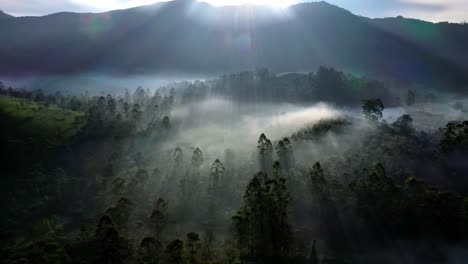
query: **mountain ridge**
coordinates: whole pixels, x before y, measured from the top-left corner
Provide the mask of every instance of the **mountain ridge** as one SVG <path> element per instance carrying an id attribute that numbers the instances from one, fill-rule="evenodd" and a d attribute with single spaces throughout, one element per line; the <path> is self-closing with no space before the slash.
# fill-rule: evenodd
<path id="1" fill-rule="evenodd" d="M 438 82 L 468 83 L 466 75 L 468 67 L 468 49 L 458 43 L 468 36 L 468 27 L 460 24 L 421 22 L 400 18 L 372 19 L 355 15 L 349 11 L 325 2 L 300 3 L 289 7 L 284 14 L 278 14 L 275 9 L 260 6 L 250 7 L 217 7 L 204 3 L 180 0 L 126 9 L 97 13 L 58 13 L 41 17 L 25 17 L 5 20 L 0 23 L 0 32 L 4 32 L 5 44 L 0 49 L 0 55 L 8 61 L 0 66 L 0 75 L 49 74 L 64 74 L 94 71 L 115 72 L 121 74 L 179 72 L 216 74 L 260 67 L 267 67 L 278 72 L 313 70 L 321 65 L 331 66 L 354 73 L 385 78 L 429 83 Z M 418 32 L 419 23 L 424 23 L 423 30 Z M 26 54 L 22 59 L 11 54 Z M 433 31 L 438 34 L 420 34 Z"/>
<path id="2" fill-rule="evenodd" d="M 11 15 L 6 13 L 1 10 L 0 11 L 0 19 L 8 18 L 12 18 L 15 17 Z"/>

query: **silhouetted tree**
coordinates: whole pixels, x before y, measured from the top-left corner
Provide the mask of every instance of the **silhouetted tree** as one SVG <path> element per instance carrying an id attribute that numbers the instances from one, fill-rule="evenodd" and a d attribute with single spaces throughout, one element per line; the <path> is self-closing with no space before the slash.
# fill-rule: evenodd
<path id="1" fill-rule="evenodd" d="M 410 90 L 408 90 L 406 98 L 406 104 L 409 106 L 413 105 L 415 103 L 416 99 L 416 95 L 414 91 Z"/>
<path id="2" fill-rule="evenodd" d="M 145 237 L 141 242 L 139 247 L 138 250 L 138 263 L 141 264 L 155 264 L 159 263 L 159 259 L 162 251 L 162 246 L 160 242 L 154 238 L 152 237 Z"/>
<path id="3" fill-rule="evenodd" d="M 260 166 L 261 170 L 266 173 L 268 173 L 271 171 L 272 161 L 272 157 L 273 147 L 271 141 L 262 133 L 258 141 L 257 149 L 259 154 Z"/>
<path id="4" fill-rule="evenodd" d="M 197 262 L 196 257 L 197 249 L 200 239 L 198 234 L 193 232 L 191 232 L 186 235 L 187 239 L 187 245 L 189 248 L 190 259 L 189 263 L 192 264 L 196 264 Z"/>
<path id="5" fill-rule="evenodd" d="M 203 154 L 201 150 L 197 147 L 194 151 L 192 157 L 192 166 L 198 170 L 203 163 Z"/>
<path id="6" fill-rule="evenodd" d="M 182 240 L 176 239 L 169 243 L 164 251 L 164 255 L 165 263 L 172 264 L 183 264 L 184 262 L 183 254 L 184 248 L 184 244 Z"/>
<path id="7" fill-rule="evenodd" d="M 311 250 L 309 257 L 309 259 L 308 263 L 311 264 L 319 264 L 319 258 L 317 253 L 316 244 L 316 240 L 313 240 L 313 242 Z"/>
<path id="8" fill-rule="evenodd" d="M 383 114 L 384 106 L 382 102 L 378 97 L 377 99 L 375 99 L 363 100 L 361 106 L 363 114 L 365 118 L 371 121 L 377 121 L 383 117 Z"/>
<path id="9" fill-rule="evenodd" d="M 163 236 L 163 232 L 168 222 L 167 215 L 167 209 L 168 205 L 166 201 L 164 199 L 160 198 L 159 198 L 155 204 L 150 217 L 150 226 L 152 229 L 156 238 L 158 241 L 162 241 Z"/>

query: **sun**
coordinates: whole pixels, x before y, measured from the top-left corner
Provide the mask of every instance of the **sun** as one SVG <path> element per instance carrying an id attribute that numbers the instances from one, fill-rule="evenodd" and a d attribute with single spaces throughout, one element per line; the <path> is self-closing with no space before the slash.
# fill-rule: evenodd
<path id="1" fill-rule="evenodd" d="M 249 0 L 251 1 L 243 0 L 199 0 L 199 1 L 208 3 L 212 5 L 218 6 L 235 5 L 263 5 L 278 8 L 285 8 L 298 2 L 294 0 Z"/>

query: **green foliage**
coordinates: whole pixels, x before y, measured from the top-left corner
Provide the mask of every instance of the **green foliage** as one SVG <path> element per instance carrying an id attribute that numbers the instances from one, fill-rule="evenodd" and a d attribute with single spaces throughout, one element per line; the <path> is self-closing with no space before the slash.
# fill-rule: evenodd
<path id="1" fill-rule="evenodd" d="M 442 138 L 439 144 L 439 149 L 443 154 L 447 154 L 453 152 L 464 152 L 468 151 L 468 121 L 453 121 L 448 123 L 445 127 L 441 129 Z"/>
<path id="2" fill-rule="evenodd" d="M 62 144 L 68 139 L 74 136 L 78 133 L 85 123 L 84 113 L 72 111 L 55 106 L 45 106 L 39 103 L 32 102 L 18 98 L 4 96 L 0 96 L 0 113 L 3 123 L 7 118 L 16 120 L 14 127 L 10 127 L 10 131 L 14 130 L 14 132 L 17 138 L 28 137 L 34 137 L 46 144 L 46 143 L 52 147 L 58 146 Z M 16 121 L 21 120 L 21 122 Z"/>
<path id="3" fill-rule="evenodd" d="M 63 233 L 64 224 L 62 219 L 60 217 L 56 216 L 52 216 L 50 217 L 41 219 L 34 227 L 33 230 L 33 237 L 43 239 L 55 239 L 60 237 Z"/>
<path id="4" fill-rule="evenodd" d="M 198 234 L 193 232 L 191 232 L 186 235 L 187 239 L 187 247 L 189 247 L 189 262 L 190 264 L 194 264 L 199 263 L 199 262 L 196 255 L 197 254 L 197 250 L 199 246 L 200 239 Z"/>
<path id="5" fill-rule="evenodd" d="M 271 179 L 264 173 L 257 173 L 247 186 L 244 198 L 244 205 L 233 218 L 235 228 L 243 257 L 252 257 L 261 261 L 268 259 L 275 256 L 280 257 L 284 257 L 289 256 L 292 239 L 292 231 L 289 220 L 288 207 L 290 197 L 286 185 L 286 179 L 282 178 L 278 179 Z"/>
<path id="6" fill-rule="evenodd" d="M 273 146 L 271 141 L 267 138 L 265 134 L 262 133 L 259 138 L 257 148 L 259 154 L 260 166 L 261 170 L 267 174 L 270 170 L 272 160 Z"/>
<path id="7" fill-rule="evenodd" d="M 413 126 L 412 125 L 413 119 L 410 115 L 406 114 L 398 118 L 392 125 L 394 127 L 403 133 L 408 133 L 412 131 L 413 130 Z"/>
<path id="8" fill-rule="evenodd" d="M 133 254 L 131 246 L 129 241 L 124 237 L 120 235 L 117 229 L 110 216 L 104 215 L 100 220 L 98 226 L 96 230 L 94 245 L 96 251 L 95 256 L 97 263 L 114 264 L 126 263 L 127 260 L 131 258 Z"/>
<path id="9" fill-rule="evenodd" d="M 163 253 L 163 263 L 172 264 L 181 264 L 185 263 L 183 253 L 184 255 L 184 244 L 182 240 L 176 239 L 169 243 L 166 247 Z"/>
<path id="10" fill-rule="evenodd" d="M 351 189 L 355 195 L 357 211 L 371 228 L 386 228 L 394 222 L 397 221 L 395 211 L 398 207 L 398 203 L 400 196 L 399 190 L 392 179 L 386 175 L 385 170 L 381 164 L 377 164 L 371 171 L 364 171 L 364 175 L 351 184 Z"/>
<path id="11" fill-rule="evenodd" d="M 152 230 L 155 237 L 160 241 L 162 241 L 163 236 L 163 232 L 168 222 L 167 215 L 168 204 L 167 203 L 164 199 L 160 198 L 156 201 L 149 220 L 150 226 Z"/>
<path id="12" fill-rule="evenodd" d="M 295 141 L 306 140 L 317 140 L 324 136 L 328 133 L 341 133 L 351 126 L 351 122 L 343 118 L 335 118 L 333 119 L 329 119 L 321 120 L 297 132 L 292 135 L 292 139 Z"/>
<path id="13" fill-rule="evenodd" d="M 361 105 L 362 111 L 363 114 L 366 119 L 370 121 L 377 121 L 383 117 L 383 112 L 384 108 L 385 108 L 381 99 L 377 98 L 375 99 L 363 100 Z"/>
<path id="14" fill-rule="evenodd" d="M 138 263 L 141 264 L 155 264 L 159 263 L 160 259 L 160 256 L 162 252 L 162 246 L 160 242 L 154 238 L 152 237 L 145 237 L 141 242 L 139 247 L 138 250 Z"/>
<path id="15" fill-rule="evenodd" d="M 212 188 L 216 189 L 219 187 L 221 179 L 222 180 L 223 180 L 225 169 L 224 165 L 223 165 L 219 159 L 216 159 L 214 163 L 211 166 L 211 171 L 210 175 L 211 179 L 211 184 Z"/>
<path id="16" fill-rule="evenodd" d="M 307 246 L 314 237 L 323 243 L 324 253 L 336 251 L 344 256 L 355 249 L 367 248 L 375 242 L 402 240 L 463 241 L 468 235 L 468 202 L 462 199 L 460 194 L 436 188 L 428 184 L 436 182 L 456 189 L 455 176 L 464 176 L 464 170 L 454 170 L 451 162 L 465 166 L 467 122 L 451 122 L 441 130 L 438 148 L 444 159 L 436 159 L 437 134 L 421 132 L 412 126 L 412 116 L 403 115 L 390 125 L 383 121 L 370 126 L 360 126 L 362 121 L 345 118 L 322 120 L 294 134 L 291 139 L 282 137 L 270 140 L 264 133 L 259 138 L 256 152 L 227 150 L 222 163 L 219 158 L 210 166 L 203 166 L 206 158 L 213 158 L 213 152 L 204 153 L 186 142 L 177 142 L 170 146 L 172 131 L 186 133 L 170 123 L 169 117 L 175 104 L 175 91 L 163 96 L 158 92 L 152 97 L 142 89 L 129 98 L 89 97 L 49 96 L 38 91 L 26 99 L 7 99 L 19 103 L 18 112 L 25 111 L 23 104 L 43 107 L 36 115 L 45 115 L 46 111 L 69 111 L 62 108 L 79 110 L 75 113 L 87 113 L 82 125 L 75 121 L 77 133 L 62 142 L 66 149 L 48 159 L 31 155 L 40 164 L 13 163 L 14 171 L 9 171 L 10 157 L 5 163 L 7 174 L 1 200 L 6 210 L 2 211 L 1 239 L 19 241 L 6 249 L 7 260 L 35 262 L 22 250 L 46 238 L 59 245 L 46 253 L 42 246 L 34 250 L 39 259 L 53 263 L 65 253 L 73 263 L 234 263 L 249 261 L 268 263 L 319 262 L 316 244 L 311 249 Z M 337 85 L 339 90 L 369 85 L 367 80 L 357 80 L 329 69 L 323 69 L 306 81 L 298 77 L 293 84 L 299 88 L 310 80 L 310 90 L 322 86 Z M 369 120 L 380 120 L 384 108 L 378 98 L 364 103 Z M 274 75 L 259 71 L 258 76 L 244 73 L 238 82 L 257 83 L 260 76 L 265 83 L 259 83 L 265 90 Z M 8 143 L 18 117 L 3 113 L 6 117 L 6 154 L 10 151 Z M 103 212 L 106 207 L 94 233 L 95 224 L 79 233 L 80 223 Z M 328 153 L 320 145 L 327 140 L 344 143 Z M 235 214 L 232 219 L 236 245 L 232 244 L 226 217 Z M 257 155 L 260 159 L 260 172 L 251 179 L 244 175 L 258 171 Z M 310 160 L 319 158 L 322 162 L 308 169 Z M 194 230 L 202 234 L 190 232 L 181 240 L 173 240 L 189 230 Z M 32 145 L 39 150 L 44 144 L 33 139 Z M 138 103 L 140 117 L 135 116 L 132 107 Z M 27 151 L 18 148 L 17 154 L 28 155 Z M 239 189 L 247 184 L 243 199 Z M 194 151 L 188 160 L 182 154 Z M 321 262 L 340 263 L 332 258 Z M 166 200 L 177 205 L 169 209 Z M 165 197 L 160 199 L 151 207 L 155 197 Z M 355 132 L 364 134 L 355 140 Z M 61 242 L 68 244 L 62 252 Z M 363 169 L 382 161 L 369 170 Z M 323 98 L 330 96 L 323 90 Z M 164 152 L 166 147 L 175 151 Z M 333 137 L 324 137 L 332 132 Z"/>
<path id="17" fill-rule="evenodd" d="M 309 188 L 310 191 L 317 201 L 321 201 L 329 198 L 328 182 L 327 181 L 324 176 L 324 172 L 319 162 L 316 162 L 310 171 Z"/>
<path id="18" fill-rule="evenodd" d="M 37 242 L 36 242 L 31 245 L 16 251 L 15 253 L 7 258 L 2 259 L 3 263 L 8 264 L 26 263 L 43 264 L 71 264 L 72 261 L 62 244 L 54 240 L 42 240 Z"/>

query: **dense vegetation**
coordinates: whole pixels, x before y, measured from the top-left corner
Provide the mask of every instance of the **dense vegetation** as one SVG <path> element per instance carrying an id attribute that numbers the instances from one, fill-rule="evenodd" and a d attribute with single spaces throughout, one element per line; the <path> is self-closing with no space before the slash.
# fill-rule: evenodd
<path id="1" fill-rule="evenodd" d="M 468 121 L 454 120 L 438 130 L 421 131 L 413 126 L 413 118 L 407 113 L 391 122 L 383 119 L 387 105 L 417 105 L 415 91 L 407 91 L 397 100 L 381 82 L 344 74 L 333 69 L 322 67 L 317 73 L 276 76 L 265 70 L 235 74 L 208 81 L 184 82 L 152 91 L 141 88 L 118 95 L 78 95 L 48 94 L 38 90 L 24 90 L 0 87 L 1 140 L 3 156 L 1 194 L 2 207 L 0 227 L 1 259 L 6 263 L 348 263 L 397 263 L 401 252 L 419 263 L 450 263 L 449 249 L 457 250 L 467 245 L 468 235 Z M 348 106 L 359 105 L 362 116 L 344 115 L 304 124 L 302 130 L 269 139 L 269 131 L 260 131 L 256 140 L 242 146 L 240 137 L 246 137 L 250 131 L 239 131 L 230 148 L 217 143 L 211 132 L 196 132 L 199 127 L 212 127 L 211 113 L 199 111 L 214 97 L 226 98 L 241 111 L 249 105 L 281 101 L 308 104 L 322 100 Z M 223 124 L 237 124 L 234 112 L 231 117 L 220 114 Z"/>

